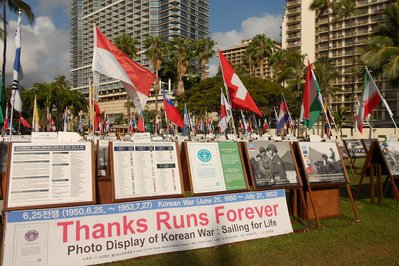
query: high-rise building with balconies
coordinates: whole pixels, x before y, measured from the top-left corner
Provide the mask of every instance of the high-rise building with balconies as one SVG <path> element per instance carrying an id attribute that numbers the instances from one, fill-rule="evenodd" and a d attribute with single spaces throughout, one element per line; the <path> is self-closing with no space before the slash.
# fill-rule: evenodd
<path id="1" fill-rule="evenodd" d="M 381 22 L 382 24 L 385 19 L 383 12 L 387 5 L 393 2 L 392 0 L 359 0 L 355 1 L 355 9 L 353 13 L 343 18 L 339 18 L 333 13 L 331 8 L 327 9 L 323 13 L 316 16 L 316 12 L 308 9 L 313 0 L 286 0 L 285 14 L 282 25 L 282 48 L 297 48 L 302 54 L 306 55 L 311 62 L 323 57 L 329 57 L 337 69 L 338 75 L 336 79 L 332 81 L 332 85 L 337 88 L 333 98 L 333 107 L 342 106 L 347 106 L 351 120 L 353 121 L 357 111 L 357 101 L 361 94 L 362 88 L 362 78 L 355 74 L 362 66 L 360 58 L 361 54 L 361 49 Z M 399 91 L 393 87 L 390 83 L 383 80 L 379 80 L 374 76 L 377 80 L 377 84 L 382 94 L 387 101 L 394 114 L 394 117 L 399 117 Z M 374 126 L 393 126 L 388 113 L 383 105 L 380 105 L 373 113 Z M 339 0 L 334 0 L 334 4 L 339 3 Z"/>
<path id="2" fill-rule="evenodd" d="M 209 37 L 209 0 L 83 0 L 70 0 L 71 28 L 71 56 L 71 80 L 73 89 L 79 91 L 84 94 L 88 94 L 88 81 L 92 76 L 91 68 L 93 48 L 93 24 L 94 22 L 111 41 L 125 33 L 131 36 L 137 41 L 137 50 L 143 51 L 144 40 L 150 36 L 161 36 L 162 40 L 166 42 L 176 37 L 188 38 L 194 40 Z M 121 112 L 125 113 L 126 95 L 125 89 L 115 80 L 101 76 L 99 98 L 100 96 L 100 107 L 112 116 Z M 146 67 L 151 68 L 149 62 L 144 53 L 140 53 L 134 60 Z M 153 102 L 153 97 L 147 102 Z"/>

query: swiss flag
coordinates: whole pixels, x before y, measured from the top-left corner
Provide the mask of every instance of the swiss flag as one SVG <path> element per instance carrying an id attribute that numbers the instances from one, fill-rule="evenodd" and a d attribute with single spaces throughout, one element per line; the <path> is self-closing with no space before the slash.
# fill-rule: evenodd
<path id="1" fill-rule="evenodd" d="M 252 98 L 242 82 L 235 72 L 231 65 L 228 61 L 224 56 L 220 50 L 218 50 L 219 57 L 223 76 L 224 80 L 229 91 L 230 96 L 233 108 L 251 111 L 260 116 L 263 117 L 262 113 L 260 111 Z"/>
<path id="2" fill-rule="evenodd" d="M 150 89 L 155 79 L 155 75 L 151 72 L 139 64 L 135 62 L 126 55 L 110 41 L 106 37 L 94 24 L 94 42 L 93 55 L 92 70 L 112 78 L 119 80 L 127 91 L 127 93 L 132 100 L 138 112 L 142 112 L 147 101 Z"/>

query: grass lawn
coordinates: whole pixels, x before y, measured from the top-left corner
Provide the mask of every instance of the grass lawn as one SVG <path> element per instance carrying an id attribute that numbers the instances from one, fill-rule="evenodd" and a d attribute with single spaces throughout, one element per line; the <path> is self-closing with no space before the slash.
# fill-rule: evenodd
<path id="1" fill-rule="evenodd" d="M 384 206 L 371 205 L 369 198 L 368 178 L 365 178 L 359 199 L 355 202 L 359 213 L 360 223 L 353 223 L 354 215 L 351 205 L 343 188 L 341 194 L 340 204 L 341 216 L 337 218 L 321 220 L 322 228 L 311 231 L 247 241 L 210 248 L 201 249 L 156 255 L 107 264 L 111 265 L 385 265 L 399 265 L 399 201 L 392 200 L 391 195 L 387 193 L 384 196 Z M 359 182 L 359 175 L 351 173 L 347 167 L 351 182 L 352 192 L 354 192 Z M 356 165 L 358 174 L 365 160 L 357 160 Z"/>

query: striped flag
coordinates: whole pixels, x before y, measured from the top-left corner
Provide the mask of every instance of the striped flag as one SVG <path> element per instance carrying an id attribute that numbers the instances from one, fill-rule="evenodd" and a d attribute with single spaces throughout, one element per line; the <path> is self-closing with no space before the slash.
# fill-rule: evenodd
<path id="1" fill-rule="evenodd" d="M 56 130 L 56 126 L 53 119 L 51 114 L 50 113 L 49 122 L 50 126 L 50 130 L 51 132 L 55 132 Z"/>
<path id="2" fill-rule="evenodd" d="M 377 87 L 373 79 L 369 73 L 367 69 L 366 70 L 363 85 L 362 95 L 359 104 L 358 111 L 356 117 L 356 121 L 357 127 L 360 133 L 362 133 L 363 127 L 363 121 L 368 114 L 369 114 L 377 107 L 381 100 L 381 96 Z"/>
<path id="3" fill-rule="evenodd" d="M 222 89 L 221 92 L 221 99 L 220 114 L 220 118 L 219 123 L 220 133 L 222 133 L 228 128 L 228 124 L 231 119 L 232 115 L 232 112 L 231 107 L 224 95 Z"/>
<path id="4" fill-rule="evenodd" d="M 12 104 L 14 109 L 19 112 L 22 112 L 22 102 L 19 91 L 18 87 L 19 83 L 20 82 L 18 81 L 23 79 L 22 74 L 22 68 L 20 63 L 21 49 L 21 22 L 22 14 L 21 10 L 19 10 L 18 17 L 17 30 L 16 28 L 15 40 L 16 52 L 15 54 L 14 65 L 12 90 L 11 103 Z"/>
<path id="5" fill-rule="evenodd" d="M 290 118 L 287 104 L 284 98 L 283 97 L 280 106 L 278 121 L 277 127 L 276 127 L 278 132 L 279 132 L 283 129 L 285 124 L 288 122 L 289 122 Z"/>

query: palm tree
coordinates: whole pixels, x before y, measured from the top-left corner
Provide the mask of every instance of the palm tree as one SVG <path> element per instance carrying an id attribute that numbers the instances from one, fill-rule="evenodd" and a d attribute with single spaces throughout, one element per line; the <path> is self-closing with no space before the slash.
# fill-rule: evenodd
<path id="1" fill-rule="evenodd" d="M 158 114 L 158 96 L 160 88 L 159 85 L 159 73 L 158 73 L 161 67 L 162 61 L 165 55 L 165 47 L 166 47 L 160 36 L 149 36 L 144 42 L 144 47 L 146 50 L 146 54 L 147 58 L 151 61 L 154 72 L 155 70 L 156 76 L 156 80 L 154 85 L 155 95 L 155 109 Z"/>
<path id="2" fill-rule="evenodd" d="M 336 89 L 334 86 L 331 86 L 331 80 L 338 76 L 338 72 L 335 66 L 330 58 L 326 57 L 320 57 L 313 65 L 314 67 L 314 71 L 321 89 L 321 93 L 324 98 L 332 96 Z"/>
<path id="3" fill-rule="evenodd" d="M 33 89 L 37 92 L 38 96 L 38 100 L 39 102 L 43 102 L 45 103 L 46 115 L 46 125 L 47 131 L 50 131 L 50 126 L 49 122 L 50 116 L 50 112 L 53 105 L 54 86 L 52 84 L 44 83 L 36 83 L 33 85 Z"/>
<path id="4" fill-rule="evenodd" d="M 384 13 L 386 17 L 386 22 L 380 25 L 367 44 L 363 54 L 361 58 L 364 64 L 380 72 L 382 72 L 383 76 L 389 79 L 394 80 L 399 78 L 399 31 L 398 33 L 399 25 L 399 0 L 396 0 L 395 2 L 387 6 Z"/>
<path id="5" fill-rule="evenodd" d="M 356 11 L 356 0 L 342 0 L 334 4 L 333 8 L 333 12 L 336 16 L 337 21 L 338 20 L 344 19 L 349 22 L 351 35 L 352 53 L 352 69 L 349 74 L 350 74 L 351 78 L 351 117 L 354 118 L 354 101 L 355 79 L 355 58 L 354 35 L 353 31 L 354 25 L 353 17 Z M 353 136 L 354 121 L 353 119 L 353 125 L 351 128 L 351 133 Z"/>
<path id="6" fill-rule="evenodd" d="M 194 44 L 195 53 L 198 59 L 200 60 L 201 64 L 201 80 L 202 80 L 206 79 L 208 74 L 206 70 L 209 59 L 215 55 L 215 51 L 213 49 L 215 43 L 212 39 L 208 38 L 204 39 L 201 39 L 197 40 Z"/>
<path id="7" fill-rule="evenodd" d="M 340 137 L 341 139 L 343 138 L 342 133 L 342 128 L 346 121 L 347 110 L 345 106 L 341 106 L 336 110 L 338 111 L 332 112 L 332 116 L 333 115 L 336 128 L 337 129 L 338 129 L 340 133 Z"/>
<path id="8" fill-rule="evenodd" d="M 137 56 L 137 47 L 136 49 L 137 43 L 138 42 L 129 35 L 124 33 L 116 38 L 115 39 L 115 45 L 124 53 L 130 58 L 133 59 Z"/>
<path id="9" fill-rule="evenodd" d="M 258 34 L 253 38 L 251 42 L 248 46 L 247 49 L 249 50 L 248 54 L 254 59 L 254 65 L 260 68 L 260 77 L 265 79 L 264 74 L 264 70 L 262 65 L 263 65 L 265 59 L 271 56 L 272 53 L 276 46 L 275 45 L 273 41 L 269 38 L 268 38 L 263 34 Z"/>
<path id="10" fill-rule="evenodd" d="M 31 8 L 28 4 L 21 0 L 2 0 L 3 4 L 3 16 L 2 14 L 3 26 L 2 32 L 1 34 L 3 38 L 3 54 L 2 73 L 1 88 L 5 88 L 5 74 L 6 64 L 7 42 L 7 18 L 6 14 L 7 6 L 13 13 L 17 13 L 20 9 L 24 15 L 25 14 L 30 24 L 33 24 L 35 17 L 34 13 L 32 12 Z M 5 107 L 5 98 L 4 89 L 3 89 L 0 96 L 1 98 L 1 104 L 0 108 L 4 111 Z"/>
<path id="11" fill-rule="evenodd" d="M 192 45 L 192 41 L 188 39 L 178 37 L 174 37 L 168 44 L 168 49 L 171 61 L 177 62 L 177 72 L 178 86 L 176 92 L 177 95 L 181 95 L 184 94 L 184 84 L 182 79 L 186 72 L 193 54 Z"/>
<path id="12" fill-rule="evenodd" d="M 321 16 L 327 11 L 327 26 L 328 24 L 327 41 L 328 44 L 327 49 L 327 55 L 329 56 L 330 33 L 330 21 L 329 10 L 332 5 L 331 0 L 313 0 L 309 8 L 311 10 L 316 11 L 316 21 L 318 22 L 317 25 L 319 25 L 319 21 Z"/>

